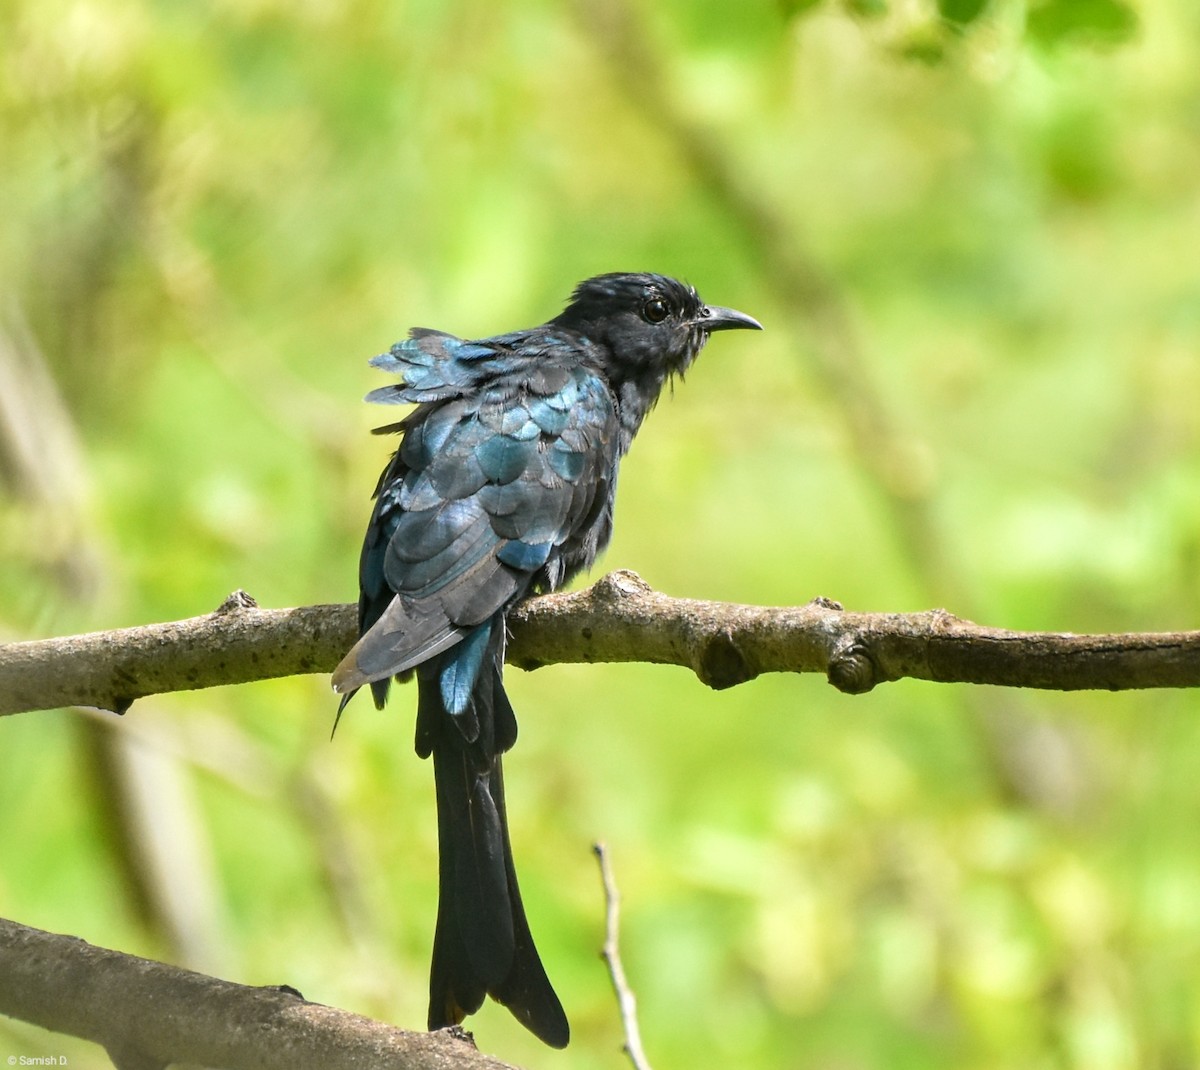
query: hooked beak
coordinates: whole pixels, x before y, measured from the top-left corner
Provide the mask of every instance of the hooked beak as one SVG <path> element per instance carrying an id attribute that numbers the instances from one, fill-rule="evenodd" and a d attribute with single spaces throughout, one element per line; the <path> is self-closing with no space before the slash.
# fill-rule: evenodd
<path id="1" fill-rule="evenodd" d="M 761 324 L 751 316 L 733 309 L 719 306 L 707 305 L 701 309 L 695 322 L 696 326 L 710 333 L 719 330 L 746 329 L 763 330 Z"/>

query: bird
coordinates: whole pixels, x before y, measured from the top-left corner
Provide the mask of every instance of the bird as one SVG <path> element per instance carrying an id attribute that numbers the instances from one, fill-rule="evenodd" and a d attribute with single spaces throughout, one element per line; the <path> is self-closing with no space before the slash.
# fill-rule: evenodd
<path id="1" fill-rule="evenodd" d="M 566 1047 L 569 1022 L 538 955 L 521 900 L 508 832 L 501 758 L 517 741 L 517 721 L 503 684 L 507 615 L 524 599 L 557 589 L 591 565 L 610 540 L 619 464 L 666 384 L 685 374 L 714 331 L 763 328 L 755 318 L 733 309 L 704 303 L 692 286 L 657 273 L 625 272 L 597 275 L 578 284 L 563 312 L 538 327 L 472 340 L 420 327 L 369 363 L 399 380 L 369 392 L 367 402 L 414 406 L 402 419 L 375 430 L 400 435 L 398 447 L 379 478 L 360 558 L 359 638 L 332 674 L 333 690 L 342 695 L 338 718 L 358 688 L 369 684 L 377 707 L 383 708 L 392 679 L 417 681 L 416 752 L 433 759 L 439 843 L 439 896 L 430 970 L 428 1029 L 458 1025 L 491 995 L 548 1046 Z"/>

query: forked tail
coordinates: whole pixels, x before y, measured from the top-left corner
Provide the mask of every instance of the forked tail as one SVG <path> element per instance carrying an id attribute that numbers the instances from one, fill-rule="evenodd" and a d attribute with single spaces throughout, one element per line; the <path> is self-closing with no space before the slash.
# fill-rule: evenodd
<path id="1" fill-rule="evenodd" d="M 418 671 L 417 753 L 433 756 L 439 832 L 439 903 L 431 966 L 428 1028 L 434 1029 L 457 1023 L 478 1010 L 487 994 L 508 1008 L 521 1023 L 551 1047 L 565 1047 L 569 1038 L 569 1025 L 535 948 L 521 900 L 509 841 L 500 755 L 516 741 L 516 720 L 502 684 L 498 652 L 490 648 L 471 685 L 470 717 L 447 711 L 446 670 L 455 657 L 453 650 Z"/>

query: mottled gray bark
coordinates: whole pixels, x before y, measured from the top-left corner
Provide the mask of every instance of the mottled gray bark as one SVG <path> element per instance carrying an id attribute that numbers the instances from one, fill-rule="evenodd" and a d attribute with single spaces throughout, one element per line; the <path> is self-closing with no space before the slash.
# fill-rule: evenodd
<path id="1" fill-rule="evenodd" d="M 117 1070 L 159 1070 L 175 1062 L 237 1070 L 469 1070 L 506 1070 L 507 1065 L 480 1053 L 464 1034 L 406 1032 L 362 1016 L 307 1001 L 289 989 L 249 987 L 99 947 L 73 937 L 54 934 L 0 919 L 0 1013 L 53 1031 L 87 1039 L 105 1047 Z"/>
<path id="2" fill-rule="evenodd" d="M 821 672 L 841 691 L 860 694 L 883 682 L 904 678 L 1057 690 L 1192 687 L 1200 685 L 1200 632 L 1089 635 L 1011 631 L 980 626 L 940 610 L 903 614 L 848 612 L 825 598 L 798 607 L 768 607 L 673 598 L 653 591 L 632 572 L 614 572 L 586 591 L 535 598 L 512 614 L 508 662 L 527 669 L 565 662 L 646 662 L 686 666 L 714 689 L 731 686 L 767 672 Z M 355 607 L 338 604 L 266 611 L 238 591 L 212 614 L 176 622 L 0 646 L 0 715 L 77 704 L 124 712 L 140 696 L 298 674 L 330 672 L 355 639 Z"/>

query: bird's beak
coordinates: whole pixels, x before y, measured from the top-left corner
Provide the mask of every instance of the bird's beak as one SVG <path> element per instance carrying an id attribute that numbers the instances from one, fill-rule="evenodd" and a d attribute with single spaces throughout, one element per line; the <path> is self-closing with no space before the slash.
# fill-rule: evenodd
<path id="1" fill-rule="evenodd" d="M 695 322 L 697 326 L 710 333 L 719 330 L 748 329 L 763 330 L 762 326 L 756 319 L 742 312 L 726 307 L 708 305 L 702 308 Z"/>

